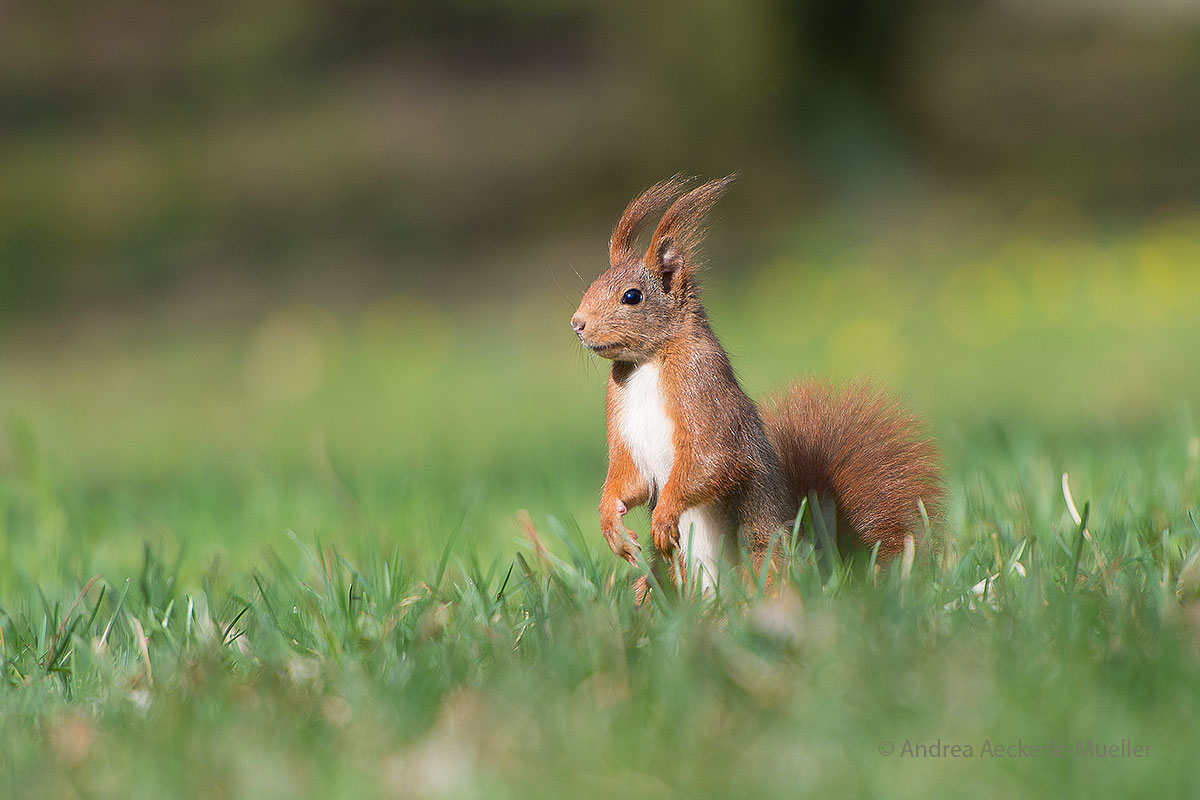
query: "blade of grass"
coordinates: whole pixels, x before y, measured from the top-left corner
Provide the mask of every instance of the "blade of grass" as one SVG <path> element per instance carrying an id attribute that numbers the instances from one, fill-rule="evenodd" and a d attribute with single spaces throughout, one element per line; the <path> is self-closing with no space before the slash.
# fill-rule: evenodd
<path id="1" fill-rule="evenodd" d="M 1081 557 L 1084 543 L 1084 535 L 1090 511 L 1090 503 L 1085 503 L 1080 518 L 1077 530 L 1076 539 L 1067 588 L 1069 594 L 1074 592 Z"/>

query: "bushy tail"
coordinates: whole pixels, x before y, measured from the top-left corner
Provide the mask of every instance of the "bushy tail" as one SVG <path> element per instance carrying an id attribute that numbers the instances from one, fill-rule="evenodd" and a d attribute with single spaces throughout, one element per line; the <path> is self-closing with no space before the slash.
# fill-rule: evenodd
<path id="1" fill-rule="evenodd" d="M 799 498 L 815 492 L 824 508 L 830 501 L 836 506 L 838 544 L 846 543 L 848 533 L 870 549 L 878 541 L 880 558 L 895 555 L 903 549 L 905 537 L 910 534 L 919 541 L 924 531 L 917 500 L 922 501 L 930 517 L 939 516 L 944 496 L 941 477 L 940 456 L 922 422 L 898 402 L 869 383 L 859 381 L 839 390 L 829 381 L 811 378 L 792 383 L 761 408 L 767 434 L 780 458 L 789 484 Z"/>

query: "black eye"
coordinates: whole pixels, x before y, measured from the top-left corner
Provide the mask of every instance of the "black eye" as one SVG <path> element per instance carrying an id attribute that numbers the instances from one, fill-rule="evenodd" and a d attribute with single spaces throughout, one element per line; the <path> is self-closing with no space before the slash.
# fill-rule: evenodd
<path id="1" fill-rule="evenodd" d="M 636 305 L 642 301 L 642 293 L 639 289 L 631 288 L 624 293 L 621 299 L 621 303 L 631 305 Z"/>

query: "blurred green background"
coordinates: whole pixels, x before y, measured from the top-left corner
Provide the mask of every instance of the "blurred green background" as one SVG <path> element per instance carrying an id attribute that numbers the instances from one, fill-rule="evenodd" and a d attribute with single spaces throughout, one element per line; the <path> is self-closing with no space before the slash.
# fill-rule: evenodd
<path id="1" fill-rule="evenodd" d="M 516 508 L 573 518 L 590 531 L 604 466 L 602 388 L 605 364 L 584 357 L 566 325 L 583 287 L 605 267 L 607 236 L 625 201 L 670 174 L 742 175 L 715 215 L 708 277 L 711 314 L 749 390 L 758 397 L 796 373 L 875 374 L 931 419 L 956 473 L 989 429 L 1013 430 L 1061 453 L 1110 448 L 1145 430 L 1163 431 L 1183 463 L 1200 379 L 1200 10 L 1181 2 L 958 3 L 801 0 L 753 3 L 453 2 L 435 4 L 301 1 L 178 5 L 127 0 L 86 4 L 10 3 L 0 7 L 0 422 L 0 463 L 8 562 L 72 577 L 99 565 L 137 562 L 142 542 L 244 558 L 293 529 L 301 536 L 381 536 L 419 551 L 465 525 L 483 547 L 509 548 Z"/>
<path id="2" fill-rule="evenodd" d="M 1200 477 L 1200 4 L 1183 0 L 777 0 L 745 3 L 465 0 L 438 3 L 277 0 L 205 3 L 0 1 L 0 782 L 13 797 L 565 797 L 619 797 L 976 796 L 1197 796 L 1192 736 L 1200 705 L 1200 550 L 1194 510 Z M 605 268 L 609 230 L 637 191 L 676 172 L 708 177 L 742 173 L 713 216 L 705 302 L 747 390 L 759 398 L 796 374 L 873 375 L 929 420 L 945 456 L 948 493 L 941 555 L 863 582 L 826 580 L 809 557 L 774 601 L 632 605 L 624 571 L 601 542 L 595 508 L 606 465 L 602 393 L 608 364 L 583 352 L 567 324 L 585 286 Z M 1130 740 L 1155 748 L 1147 760 L 909 760 L 880 757 L 877 742 Z M 1063 472 L 1088 520 L 1090 546 L 1065 508 Z M 540 559 L 530 529 L 562 560 Z"/>
<path id="3" fill-rule="evenodd" d="M 150 2 L 101 0 L 83 7 L 57 3 L 6 3 L 0 19 L 0 305 L 8 317 L 170 298 L 227 303 L 286 292 L 357 300 L 383 290 L 491 297 L 494 290 L 540 288 L 570 262 L 587 278 L 601 265 L 601 240 L 624 202 L 638 189 L 675 171 L 711 176 L 741 169 L 744 183 L 725 203 L 722 239 L 744 267 L 781 252 L 771 235 L 833 212 L 860 231 L 920 230 L 947 243 L 988 222 L 1006 225 L 1022 214 L 1044 232 L 1088 237 L 1111 224 L 1194 212 L 1200 178 L 1200 11 L 1179 2 L 979 2 L 785 0 L 735 4 L 468 1 L 431 4 L 268 0 L 184 8 Z M 1046 196 L 1061 201 L 1050 208 L 1030 204 Z"/>

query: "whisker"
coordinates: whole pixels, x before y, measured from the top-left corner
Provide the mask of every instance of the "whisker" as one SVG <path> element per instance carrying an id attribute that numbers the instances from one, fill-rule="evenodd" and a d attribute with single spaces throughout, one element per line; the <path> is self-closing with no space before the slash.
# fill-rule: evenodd
<path id="1" fill-rule="evenodd" d="M 568 294 L 564 290 L 558 278 L 553 264 L 549 264 L 548 267 L 551 273 L 554 282 L 565 303 L 569 307 L 574 307 L 574 302 Z"/>
<path id="2" fill-rule="evenodd" d="M 578 271 L 571 262 L 569 258 L 564 257 L 564 259 L 578 279 L 580 291 L 586 290 L 588 282 L 584 280 Z"/>

